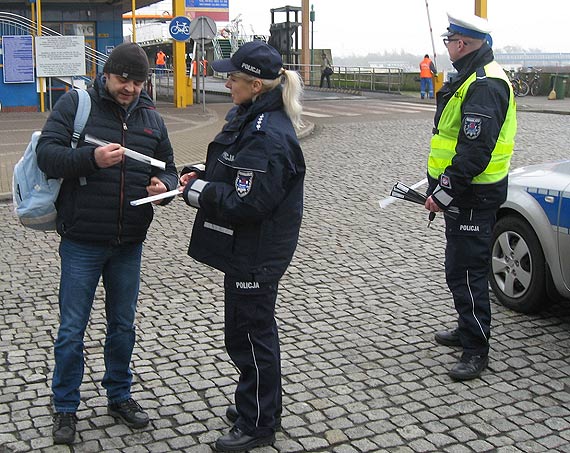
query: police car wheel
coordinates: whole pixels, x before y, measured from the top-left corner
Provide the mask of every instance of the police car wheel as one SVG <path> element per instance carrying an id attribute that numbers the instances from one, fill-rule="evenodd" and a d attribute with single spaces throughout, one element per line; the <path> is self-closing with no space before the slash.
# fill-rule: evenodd
<path id="1" fill-rule="evenodd" d="M 506 216 L 498 219 L 493 231 L 492 246 L 492 259 L 490 275 L 490 285 L 498 301 L 505 306 L 515 311 L 523 313 L 530 313 L 537 312 L 546 307 L 548 300 L 546 289 L 546 267 L 544 254 L 537 236 L 529 224 L 523 219 L 517 216 Z"/>

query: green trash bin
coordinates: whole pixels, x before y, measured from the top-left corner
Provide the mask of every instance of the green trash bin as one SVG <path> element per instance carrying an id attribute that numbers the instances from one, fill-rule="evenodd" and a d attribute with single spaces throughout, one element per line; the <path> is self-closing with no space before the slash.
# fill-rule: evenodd
<path id="1" fill-rule="evenodd" d="M 554 89 L 556 93 L 556 99 L 560 100 L 565 99 L 565 95 L 569 76 L 565 74 L 559 74 L 555 75 L 550 75 L 550 90 Z"/>

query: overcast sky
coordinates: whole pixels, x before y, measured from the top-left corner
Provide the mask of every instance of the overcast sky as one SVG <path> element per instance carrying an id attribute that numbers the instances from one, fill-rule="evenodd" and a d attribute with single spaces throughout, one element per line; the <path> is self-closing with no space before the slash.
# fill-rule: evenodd
<path id="1" fill-rule="evenodd" d="M 314 35 L 314 48 L 331 48 L 333 56 L 363 55 L 371 53 L 402 50 L 414 54 L 433 53 L 426 0 L 311 0 L 315 10 Z M 545 52 L 570 52 L 570 40 L 566 34 L 570 24 L 570 0 L 523 1 L 519 0 L 487 0 L 488 16 L 495 48 L 503 48 L 507 46 L 518 46 L 524 49 L 539 49 Z M 247 33 L 268 34 L 271 21 L 270 9 L 286 6 L 301 6 L 301 0 L 229 0 L 230 20 L 241 14 L 242 23 Z M 437 55 L 446 55 L 440 36 L 448 25 L 446 11 L 474 12 L 475 0 L 428 0 L 430 18 Z M 166 0 L 155 6 L 160 12 L 166 10 L 171 11 L 172 1 Z M 285 13 L 276 13 L 275 22 L 285 22 Z"/>

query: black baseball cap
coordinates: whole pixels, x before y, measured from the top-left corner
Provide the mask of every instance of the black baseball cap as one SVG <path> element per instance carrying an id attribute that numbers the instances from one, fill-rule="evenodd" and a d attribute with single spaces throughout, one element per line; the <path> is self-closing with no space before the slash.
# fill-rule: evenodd
<path id="1" fill-rule="evenodd" d="M 211 63 L 211 67 L 217 72 L 225 73 L 240 72 L 262 79 L 268 79 L 272 80 L 279 77 L 283 64 L 281 56 L 273 47 L 260 40 L 255 40 L 244 44 L 233 54 L 231 58 L 216 60 Z"/>

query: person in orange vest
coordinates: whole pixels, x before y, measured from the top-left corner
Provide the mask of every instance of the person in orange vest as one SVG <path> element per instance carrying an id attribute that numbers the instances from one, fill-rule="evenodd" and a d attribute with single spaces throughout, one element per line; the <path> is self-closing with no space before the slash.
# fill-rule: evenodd
<path id="1" fill-rule="evenodd" d="M 155 61 L 155 65 L 157 72 L 158 75 L 163 74 L 166 67 L 166 61 L 167 55 L 159 48 L 158 53 L 157 51 Z"/>
<path id="2" fill-rule="evenodd" d="M 421 99 L 425 98 L 426 93 L 428 94 L 430 99 L 434 99 L 434 93 L 432 77 L 437 74 L 435 66 L 427 53 L 422 60 L 419 65 L 420 69 L 420 81 L 421 85 L 420 89 Z"/>

